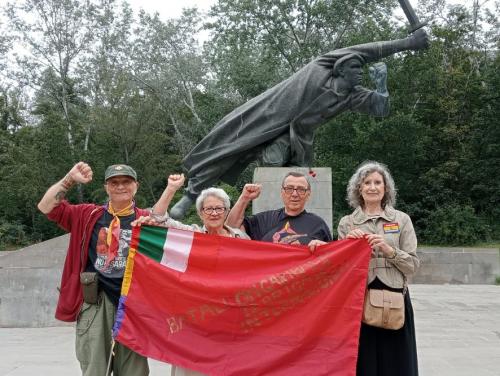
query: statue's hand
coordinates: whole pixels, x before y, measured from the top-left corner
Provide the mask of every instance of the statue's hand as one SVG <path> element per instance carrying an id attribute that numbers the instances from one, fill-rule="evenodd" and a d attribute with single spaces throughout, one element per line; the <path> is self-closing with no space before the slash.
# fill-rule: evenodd
<path id="1" fill-rule="evenodd" d="M 369 75 L 371 79 L 374 83 L 376 87 L 378 92 L 385 92 L 387 89 L 387 67 L 385 63 L 381 62 L 380 62 L 373 65 L 369 68 Z"/>
<path id="2" fill-rule="evenodd" d="M 416 50 L 425 49 L 429 47 L 429 38 L 426 32 L 423 28 L 416 30 L 410 37 L 409 37 L 411 45 L 411 49 Z"/>

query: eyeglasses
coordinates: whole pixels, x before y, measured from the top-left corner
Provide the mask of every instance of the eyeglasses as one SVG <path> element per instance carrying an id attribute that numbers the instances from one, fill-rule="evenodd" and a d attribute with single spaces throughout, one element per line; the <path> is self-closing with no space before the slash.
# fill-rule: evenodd
<path id="1" fill-rule="evenodd" d="M 304 196 L 309 189 L 307 188 L 302 187 L 298 187 L 286 186 L 287 187 L 282 187 L 283 191 L 288 195 L 294 194 L 293 193 L 295 190 L 299 196 Z"/>
<path id="2" fill-rule="evenodd" d="M 227 208 L 223 207 L 203 207 L 202 210 L 204 214 L 209 215 L 213 213 L 214 212 L 217 214 L 221 214 L 225 212 Z"/>

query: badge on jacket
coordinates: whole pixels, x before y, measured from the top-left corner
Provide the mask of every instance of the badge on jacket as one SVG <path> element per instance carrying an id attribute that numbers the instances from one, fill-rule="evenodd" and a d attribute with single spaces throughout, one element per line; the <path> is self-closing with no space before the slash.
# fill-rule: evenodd
<path id="1" fill-rule="evenodd" d="M 399 233 L 400 231 L 399 224 L 397 223 L 385 223 L 387 224 L 383 224 L 383 228 L 384 234 L 395 233 Z"/>

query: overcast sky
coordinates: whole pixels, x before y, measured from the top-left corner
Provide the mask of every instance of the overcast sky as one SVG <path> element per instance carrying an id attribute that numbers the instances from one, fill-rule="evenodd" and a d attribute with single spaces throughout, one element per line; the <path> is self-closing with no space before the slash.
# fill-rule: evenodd
<path id="1" fill-rule="evenodd" d="M 183 9 L 181 8 L 196 6 L 201 11 L 208 11 L 211 5 L 215 4 L 217 0 L 127 0 L 136 14 L 141 8 L 148 12 L 158 11 L 162 19 L 179 17 Z M 455 4 L 459 3 L 463 4 L 472 5 L 473 0 L 446 0 L 447 3 L 451 4 Z M 482 4 L 486 3 L 492 7 L 494 0 L 481 0 L 480 3 Z M 0 7 L 9 1 L 16 1 L 14 0 L 0 0 Z M 418 0 L 411 0 L 412 5 L 416 7 L 418 3 Z M 118 2 L 122 0 L 115 0 Z"/>
<path id="2" fill-rule="evenodd" d="M 158 11 L 162 19 L 180 17 L 183 8 L 192 7 L 196 6 L 201 11 L 208 11 L 210 6 L 216 3 L 216 0 L 127 0 L 136 13 L 141 8 L 148 12 Z"/>
<path id="3" fill-rule="evenodd" d="M 216 0 L 138 0 L 128 0 L 134 11 L 138 11 L 141 8 L 149 12 L 159 11 L 162 19 L 167 18 L 171 18 L 180 16 L 182 8 L 196 6 L 201 11 L 208 11 L 210 5 L 216 4 Z M 470 7 L 473 3 L 473 0 L 444 0 L 449 4 L 466 4 Z M 481 4 L 486 3 L 493 4 L 495 0 L 480 0 Z M 411 0 L 410 2 L 414 8 L 418 5 L 418 0 Z M 0 0 L 1 4 L 4 0 Z"/>

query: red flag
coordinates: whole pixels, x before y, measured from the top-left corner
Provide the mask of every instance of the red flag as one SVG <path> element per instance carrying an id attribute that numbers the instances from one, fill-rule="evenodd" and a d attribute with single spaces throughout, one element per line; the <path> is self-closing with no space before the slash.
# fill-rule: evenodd
<path id="1" fill-rule="evenodd" d="M 342 240 L 319 247 L 312 256 L 306 247 L 284 245 L 222 237 L 158 227 L 142 226 L 134 229 L 114 333 L 116 340 L 142 355 L 212 375 L 335 375 L 344 376 L 355 375 L 360 324 L 368 266 L 371 250 L 366 240 Z"/>

